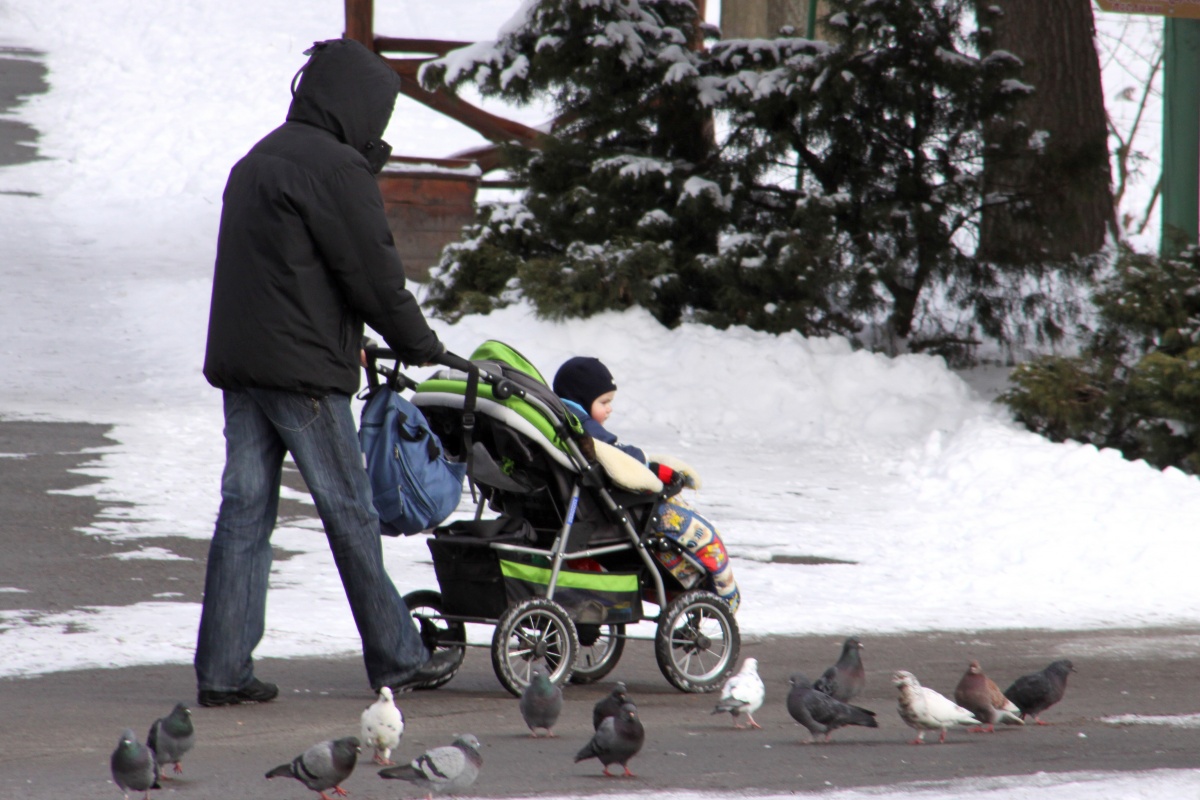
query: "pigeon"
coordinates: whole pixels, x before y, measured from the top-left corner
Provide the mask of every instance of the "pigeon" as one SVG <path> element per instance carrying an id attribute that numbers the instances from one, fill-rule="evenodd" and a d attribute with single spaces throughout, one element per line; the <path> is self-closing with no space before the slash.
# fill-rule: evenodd
<path id="1" fill-rule="evenodd" d="M 451 744 L 432 748 L 416 758 L 409 764 L 380 770 L 379 777 L 407 781 L 425 790 L 429 799 L 435 793 L 455 794 L 471 786 L 478 776 L 482 763 L 479 740 L 473 734 L 464 734 L 456 737 Z"/>
<path id="2" fill-rule="evenodd" d="M 338 786 L 349 777 L 355 767 L 361 743 L 356 737 L 345 737 L 335 740 L 327 740 L 314 745 L 290 762 L 278 766 L 266 773 L 268 779 L 278 777 L 292 777 L 319 794 L 322 800 L 332 800 L 323 791 L 329 789 L 342 796 L 347 793 Z"/>
<path id="3" fill-rule="evenodd" d="M 609 694 L 597 702 L 593 708 L 593 729 L 597 730 L 604 719 L 608 717 L 613 717 L 617 715 L 621 707 L 625 704 L 633 704 L 632 700 L 627 693 L 627 688 L 625 682 L 617 682 Z"/>
<path id="4" fill-rule="evenodd" d="M 404 719 L 402 711 L 395 705 L 392 690 L 384 685 L 379 691 L 377 699 L 362 712 L 360 720 L 361 726 L 361 739 L 364 746 L 374 749 L 373 762 L 383 766 L 390 766 L 394 764 L 390 757 L 391 751 L 398 747 L 404 731 Z"/>
<path id="5" fill-rule="evenodd" d="M 608 770 L 613 763 L 622 765 L 626 777 L 635 777 L 628 767 L 628 761 L 639 752 L 644 743 L 645 735 L 644 727 L 639 719 L 636 707 L 631 702 L 622 705 L 617 715 L 605 718 L 595 732 L 592 738 L 574 757 L 574 763 L 596 757 L 604 766 L 604 775 L 614 777 Z"/>
<path id="6" fill-rule="evenodd" d="M 1017 678 L 1003 694 L 1019 708 L 1022 719 L 1030 715 L 1038 725 L 1049 724 L 1042 721 L 1038 715 L 1060 701 L 1065 693 L 1068 674 L 1076 671 L 1072 662 L 1066 658 L 1053 662 L 1039 672 L 1028 674 Z"/>
<path id="7" fill-rule="evenodd" d="M 983 722 L 984 726 L 975 730 L 994 732 L 996 722 L 1011 725 L 1024 725 L 1018 707 L 1005 697 L 996 684 L 984 674 L 978 661 L 972 660 L 957 686 L 954 695 L 955 701 Z"/>
<path id="8" fill-rule="evenodd" d="M 740 670 L 725 681 L 722 687 L 720 696 L 712 714 L 727 712 L 732 715 L 735 728 L 742 729 L 741 717 L 744 713 L 748 721 L 747 728 L 762 728 L 753 718 L 751 714 L 762 706 L 765 698 L 765 686 L 757 671 L 757 658 L 745 658 Z"/>
<path id="9" fill-rule="evenodd" d="M 563 708 L 564 699 L 561 687 L 551 683 L 544 670 L 534 667 L 531 672 L 531 679 L 529 684 L 524 690 L 520 698 L 519 705 L 522 717 L 534 737 L 538 736 L 538 729 L 545 730 L 549 736 L 554 737 L 553 729 Z"/>
<path id="10" fill-rule="evenodd" d="M 155 753 L 157 763 L 160 768 L 160 779 L 168 777 L 161 771 L 167 764 L 172 764 L 174 773 L 182 773 L 181 759 L 194 745 L 194 730 L 190 710 L 182 703 L 177 703 L 167 716 L 154 721 L 149 730 L 146 744 Z"/>
<path id="11" fill-rule="evenodd" d="M 911 744 L 923 744 L 925 732 L 929 730 L 940 730 L 939 742 L 944 743 L 947 728 L 957 725 L 978 725 L 983 724 L 971 712 L 931 689 L 921 686 L 913 674 L 906 671 L 897 671 L 893 677 L 893 683 L 899 690 L 898 712 L 903 721 L 918 732 Z"/>
<path id="12" fill-rule="evenodd" d="M 161 788 L 159 782 L 159 768 L 153 751 L 141 743 L 131 729 L 125 729 L 117 746 L 111 755 L 110 764 L 113 781 L 129 800 L 129 790 L 145 792 L 145 798 L 149 799 L 149 790 Z"/>
<path id="13" fill-rule="evenodd" d="M 878 728 L 875 713 L 863 708 L 847 704 L 823 692 L 817 691 L 803 674 L 795 673 L 789 680 L 791 687 L 786 702 L 788 711 L 797 722 L 807 728 L 815 742 L 819 734 L 824 734 L 824 741 L 828 742 L 834 729 L 850 725 L 856 725 L 873 728 Z"/>
<path id="14" fill-rule="evenodd" d="M 845 703 L 862 693 L 865 686 L 865 670 L 861 660 L 860 651 L 864 646 L 856 637 L 848 637 L 844 641 L 839 660 L 822 674 L 813 685 L 813 688 Z"/>

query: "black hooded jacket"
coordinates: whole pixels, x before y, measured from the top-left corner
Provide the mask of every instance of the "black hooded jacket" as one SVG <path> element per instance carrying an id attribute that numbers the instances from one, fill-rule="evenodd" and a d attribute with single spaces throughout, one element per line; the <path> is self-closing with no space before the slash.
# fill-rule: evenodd
<path id="1" fill-rule="evenodd" d="M 232 169 L 224 192 L 214 276 L 204 373 L 210 384 L 223 389 L 250 387 L 288 390 L 319 396 L 334 392 L 353 394 L 361 383 L 359 354 L 364 320 L 409 364 L 427 363 L 444 350 L 405 284 L 404 272 L 386 220 L 381 194 L 366 156 L 369 142 L 378 146 L 392 112 L 400 80 L 384 61 L 355 40 L 341 39 L 318 44 L 302 74 L 285 123 L 262 139 Z"/>

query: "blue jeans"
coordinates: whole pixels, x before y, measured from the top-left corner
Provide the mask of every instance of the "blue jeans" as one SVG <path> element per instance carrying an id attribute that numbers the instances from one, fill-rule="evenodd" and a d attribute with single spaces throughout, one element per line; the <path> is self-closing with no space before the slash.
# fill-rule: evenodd
<path id="1" fill-rule="evenodd" d="M 284 456 L 290 452 L 314 499 L 362 641 L 365 666 L 372 690 L 407 678 L 430 658 L 414 622 L 384 567 L 379 527 L 348 396 L 333 394 L 320 398 L 284 391 L 249 389 L 224 392 L 226 459 L 221 488 L 222 500 L 208 557 L 204 598 L 194 663 L 199 690 L 238 691 L 254 680 L 252 654 L 264 634 L 267 589 L 272 560 L 271 537 L 276 521 Z"/>

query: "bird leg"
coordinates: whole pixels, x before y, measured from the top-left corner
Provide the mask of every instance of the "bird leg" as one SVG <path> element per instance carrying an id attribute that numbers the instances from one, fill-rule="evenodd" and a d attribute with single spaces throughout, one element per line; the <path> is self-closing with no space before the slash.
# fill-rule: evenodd
<path id="1" fill-rule="evenodd" d="M 622 765 L 624 769 L 624 776 L 631 778 L 636 777 L 636 775 L 630 771 L 627 765 Z"/>
<path id="2" fill-rule="evenodd" d="M 181 762 L 174 762 L 173 771 L 177 774 L 182 774 L 183 771 Z"/>
<path id="3" fill-rule="evenodd" d="M 945 743 L 946 735 L 946 729 L 942 727 L 938 742 L 941 743 Z"/>
<path id="4" fill-rule="evenodd" d="M 747 713 L 747 717 L 749 722 L 749 726 L 754 728 L 761 729 L 761 725 L 754 721 L 752 715 L 748 714 Z"/>
<path id="5" fill-rule="evenodd" d="M 373 758 L 374 763 L 383 766 L 392 766 L 396 763 L 385 755 L 382 755 L 377 751 Z"/>

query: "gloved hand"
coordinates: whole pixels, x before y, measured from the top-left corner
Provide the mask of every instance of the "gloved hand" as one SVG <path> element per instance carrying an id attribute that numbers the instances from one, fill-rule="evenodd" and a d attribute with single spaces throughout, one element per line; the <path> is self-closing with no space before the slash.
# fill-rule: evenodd
<path id="1" fill-rule="evenodd" d="M 649 455 L 649 468 L 657 474 L 660 469 L 672 470 L 675 474 L 682 475 L 684 488 L 699 490 L 701 486 L 700 478 L 693 467 L 677 457 L 665 455 Z M 664 484 L 669 482 L 670 474 L 665 478 L 659 475 Z"/>
<path id="2" fill-rule="evenodd" d="M 667 497 L 671 497 L 679 493 L 687 484 L 687 476 L 682 472 L 657 462 L 650 462 L 647 466 L 659 479 L 663 484 L 663 494 Z"/>

